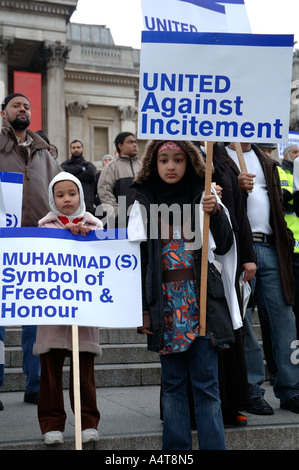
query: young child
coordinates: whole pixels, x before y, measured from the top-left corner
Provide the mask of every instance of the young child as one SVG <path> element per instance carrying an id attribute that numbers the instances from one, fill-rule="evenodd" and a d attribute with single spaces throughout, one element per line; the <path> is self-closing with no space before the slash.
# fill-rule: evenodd
<path id="1" fill-rule="evenodd" d="M 63 432 L 65 427 L 66 415 L 64 407 L 62 377 L 64 360 L 67 355 L 71 357 L 72 345 L 72 326 L 58 326 L 38 325 L 37 330 L 37 336 L 33 351 L 35 355 L 40 355 L 41 367 L 41 373 L 38 403 L 38 417 L 45 444 L 52 444 L 63 443 Z M 70 229 L 76 236 L 79 232 L 84 236 L 91 230 L 102 229 L 102 223 L 91 214 L 85 211 L 84 195 L 80 181 L 70 173 L 60 172 L 51 182 L 49 186 L 49 203 L 51 211 L 39 223 L 39 227 Z M 79 327 L 79 358 L 82 432 L 82 442 L 94 441 L 99 439 L 97 428 L 100 417 L 96 402 L 96 391 L 94 375 L 94 356 L 102 354 L 99 342 L 99 329 L 95 327 Z M 72 366 L 70 372 L 70 383 L 69 392 L 72 409 L 74 409 Z"/>
<path id="2" fill-rule="evenodd" d="M 158 352 L 160 356 L 162 374 L 161 378 L 163 419 L 163 428 L 162 449 L 167 450 L 192 450 L 191 431 L 187 391 L 188 375 L 190 375 L 194 399 L 199 446 L 201 450 L 225 449 L 225 442 L 218 383 L 218 347 L 234 340 L 233 330 L 220 276 L 214 265 L 209 263 L 207 302 L 207 336 L 199 336 L 201 259 L 201 245 L 196 240 L 200 230 L 196 225 L 196 216 L 204 188 L 205 163 L 199 151 L 191 142 L 181 141 L 149 141 L 145 150 L 141 170 L 135 181 L 135 200 L 145 207 L 147 216 L 147 241 L 141 244 L 144 322 L 140 332 L 148 334 L 148 346 L 150 350 Z M 233 241 L 231 226 L 215 195 L 211 194 L 202 198 L 202 209 L 210 214 L 210 230 L 216 246 L 214 252 L 223 255 L 231 248 Z M 162 208 L 157 218 L 153 209 L 158 204 Z M 190 241 L 191 233 L 195 233 L 195 240 Z M 164 229 L 168 223 L 168 237 Z M 158 236 L 154 237 L 156 227 Z"/>

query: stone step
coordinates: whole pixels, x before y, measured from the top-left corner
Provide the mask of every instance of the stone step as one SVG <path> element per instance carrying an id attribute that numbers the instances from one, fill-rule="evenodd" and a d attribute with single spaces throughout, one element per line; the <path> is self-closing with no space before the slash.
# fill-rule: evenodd
<path id="1" fill-rule="evenodd" d="M 276 451 L 299 450 L 299 425 L 283 425 L 269 426 L 261 425 L 263 426 L 250 427 L 239 429 L 225 429 L 226 445 L 227 450 L 244 451 Z M 121 451 L 131 451 L 130 456 L 139 457 L 139 461 L 145 461 L 147 457 L 152 463 L 157 459 L 158 463 L 162 462 L 166 463 L 166 458 L 170 459 L 171 455 L 168 451 L 164 457 L 161 454 L 161 432 L 146 432 L 138 434 L 134 433 L 120 436 L 118 435 L 101 437 L 98 442 L 83 444 L 83 451 L 98 450 L 106 452 L 99 457 L 102 458 L 102 463 L 109 462 L 113 459 L 119 458 L 118 463 L 124 457 L 126 464 L 128 461 L 128 453 L 121 454 Z M 36 440 L 25 440 L 18 442 L 0 443 L 0 450 L 45 450 L 45 446 L 41 438 Z M 201 464 L 200 454 L 195 454 L 190 451 L 188 455 L 184 452 L 180 457 L 182 463 L 186 459 L 187 464 L 194 463 Z M 64 445 L 54 446 L 51 450 L 66 450 L 70 451 L 75 450 L 75 443 L 73 438 L 65 439 Z M 192 433 L 193 451 L 198 451 L 197 434 L 194 430 Z M 143 451 L 156 451 L 158 454 L 145 453 Z"/>
<path id="2" fill-rule="evenodd" d="M 146 344 L 147 342 L 146 335 L 137 334 L 135 329 L 100 329 L 99 334 L 99 342 L 101 345 L 108 344 L 139 344 L 141 343 Z M 7 347 L 15 347 L 21 345 L 21 340 L 22 332 L 21 328 L 14 328 L 6 327 L 5 346 Z M 253 323 L 253 328 L 258 340 L 262 340 L 260 324 L 256 322 Z"/>
<path id="3" fill-rule="evenodd" d="M 146 344 L 139 344 L 106 344 L 102 345 L 102 356 L 95 357 L 95 364 L 119 364 L 142 363 L 159 362 L 159 355 L 148 350 Z M 5 347 L 5 368 L 15 368 L 22 367 L 23 356 L 22 349 L 19 345 L 15 347 Z M 66 365 L 70 360 L 66 357 Z"/>
<path id="4" fill-rule="evenodd" d="M 158 360 L 155 362 L 146 362 L 121 364 L 95 364 L 95 377 L 97 386 L 102 387 L 133 386 L 143 384 L 160 385 L 160 364 Z M 25 375 L 24 375 L 21 367 L 7 367 L 5 370 L 5 377 L 4 382 L 0 390 L 4 392 L 17 391 L 23 391 L 25 386 Z M 64 388 L 68 388 L 68 379 L 69 367 L 67 360 L 64 369 Z M 266 363 L 265 364 L 265 374 L 266 380 L 269 380 L 269 375 Z"/>
<path id="5" fill-rule="evenodd" d="M 99 328 L 99 342 L 101 345 L 108 344 L 129 344 L 142 343 L 146 344 L 147 340 L 146 335 L 138 334 L 135 328 Z M 8 347 L 15 347 L 21 345 L 22 329 L 21 327 L 6 327 L 5 346 Z M 257 336 L 258 340 L 261 340 L 261 332 L 258 315 L 257 309 L 254 309 L 252 314 L 253 324 L 254 331 Z"/>
<path id="6" fill-rule="evenodd" d="M 147 343 L 146 335 L 138 334 L 135 328 L 109 329 L 99 328 L 99 342 L 101 345 L 108 344 L 124 344 Z M 5 344 L 6 347 L 13 347 L 21 345 L 22 331 L 22 327 L 6 327 Z"/>
<path id="7" fill-rule="evenodd" d="M 95 379 L 97 387 L 125 387 L 145 385 L 160 385 L 160 363 L 142 363 L 138 364 L 95 364 Z M 18 367 L 19 368 L 9 368 L 5 369 L 5 373 L 4 382 L 1 388 L 1 392 L 11 392 L 24 391 L 25 387 L 25 376 L 23 373 L 22 368 Z M 69 366 L 65 366 L 63 373 L 63 387 L 68 390 L 69 387 Z"/>
<path id="8" fill-rule="evenodd" d="M 102 357 L 95 357 L 95 374 L 97 386 L 104 387 L 136 386 L 141 385 L 160 385 L 160 366 L 158 354 L 148 351 L 147 348 L 146 336 L 138 334 L 134 328 L 121 329 L 101 329 L 99 331 L 99 343 L 101 344 L 103 352 Z M 6 327 L 5 350 L 5 376 L 4 383 L 1 390 L 5 392 L 12 391 L 23 391 L 25 384 L 25 377 L 22 370 L 22 364 L 23 356 L 21 346 L 22 327 Z M 69 362 L 67 358 L 65 362 L 64 381 L 64 388 L 68 388 Z M 259 331 L 258 316 L 256 310 L 253 314 L 254 328 L 259 339 Z M 266 377 L 268 377 L 267 370 Z"/>
<path id="9" fill-rule="evenodd" d="M 138 387 L 127 387 L 97 388 L 97 401 L 101 416 L 99 427 L 100 439 L 97 443 L 83 444 L 83 450 L 105 450 L 104 454 L 99 454 L 100 459 L 109 455 L 122 456 L 118 451 L 132 451 L 125 456 L 132 455 L 136 456 L 136 452 L 145 450 L 158 451 L 161 457 L 161 437 L 163 425 L 160 419 L 159 399 L 160 395 L 160 386 L 140 386 Z M 225 428 L 227 450 L 299 450 L 299 432 L 298 415 L 280 408 L 278 399 L 274 397 L 272 386 L 265 384 L 265 398 L 275 411 L 274 415 L 268 416 L 251 415 L 247 412 L 248 425 L 243 428 Z M 23 402 L 23 394 L 19 392 L 13 393 L 2 393 L 1 398 L 4 404 L 4 410 L 0 412 L 0 450 L 40 450 L 51 449 L 44 446 L 38 422 L 35 405 L 29 405 Z M 65 443 L 60 446 L 53 446 L 51 450 L 75 450 L 74 436 L 75 434 L 74 417 L 70 407 L 67 389 L 64 394 L 67 419 L 64 435 Z M 196 432 L 193 430 L 193 450 L 198 449 Z M 187 453 L 201 460 L 194 462 L 200 465 L 202 458 L 201 454 Z M 225 457 L 231 460 L 231 456 L 221 454 L 222 464 Z M 140 463 L 146 455 L 140 454 Z"/>
<path id="10" fill-rule="evenodd" d="M 110 328 L 112 329 L 99 328 L 99 342 L 101 345 L 110 344 L 147 344 L 147 340 L 146 335 L 138 334 L 134 328 L 126 328 L 118 329 Z M 22 331 L 22 327 L 6 327 L 5 344 L 5 348 L 12 347 L 16 347 L 21 345 Z M 259 322 L 258 315 L 256 310 L 254 310 L 253 315 L 253 328 L 257 336 L 258 340 L 262 340 L 261 334 L 261 330 Z"/>

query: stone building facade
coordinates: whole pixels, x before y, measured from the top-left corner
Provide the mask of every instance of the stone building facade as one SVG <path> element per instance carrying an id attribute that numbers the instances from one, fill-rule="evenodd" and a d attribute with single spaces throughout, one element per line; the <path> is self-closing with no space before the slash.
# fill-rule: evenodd
<path id="1" fill-rule="evenodd" d="M 42 127 L 52 143 L 58 147 L 60 163 L 69 156 L 69 144 L 75 137 L 83 141 L 85 158 L 95 163 L 97 167 L 101 166 L 101 158 L 107 153 L 114 154 L 114 138 L 120 131 L 127 130 L 137 133 L 137 118 L 139 75 L 139 61 L 140 51 L 129 47 L 116 46 L 109 29 L 103 26 L 76 24 L 69 21 L 76 8 L 77 0 L 0 0 L 0 79 L 4 84 L 4 95 L 13 92 L 13 71 L 20 71 L 38 73 L 42 75 Z M 140 142 L 140 153 L 145 143 Z"/>
<path id="2" fill-rule="evenodd" d="M 110 30 L 104 26 L 76 24 L 69 21 L 76 8 L 78 0 L 0 0 L 0 84 L 4 84 L 2 92 L 5 95 L 13 91 L 13 71 L 21 71 L 41 74 L 42 92 L 42 127 L 51 141 L 59 150 L 59 163 L 69 157 L 69 143 L 76 138 L 83 141 L 85 158 L 91 161 L 100 169 L 103 155 L 114 152 L 114 138 L 120 131 L 128 130 L 137 133 L 137 121 L 140 51 L 131 47 L 115 46 Z M 291 105 L 290 130 L 299 131 L 299 50 L 294 52 L 293 77 L 293 89 L 294 99 Z M 139 155 L 142 154 L 145 142 L 139 141 Z"/>

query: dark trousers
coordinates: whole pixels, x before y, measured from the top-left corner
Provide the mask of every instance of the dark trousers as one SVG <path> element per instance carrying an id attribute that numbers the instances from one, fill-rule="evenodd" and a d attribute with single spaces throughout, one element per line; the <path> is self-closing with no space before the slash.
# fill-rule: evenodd
<path id="1" fill-rule="evenodd" d="M 51 431 L 59 431 L 63 432 L 65 427 L 66 415 L 64 407 L 63 386 L 62 378 L 63 376 L 63 366 L 65 358 L 70 352 L 63 349 L 51 349 L 50 352 L 40 355 L 41 371 L 40 386 L 38 404 L 38 418 L 42 434 Z M 100 414 L 97 408 L 96 397 L 96 391 L 94 373 L 94 354 L 85 352 L 79 352 L 80 381 L 81 415 L 82 430 L 92 428 L 97 428 L 100 418 Z M 71 407 L 74 412 L 73 375 L 72 362 L 70 369 L 69 392 Z"/>

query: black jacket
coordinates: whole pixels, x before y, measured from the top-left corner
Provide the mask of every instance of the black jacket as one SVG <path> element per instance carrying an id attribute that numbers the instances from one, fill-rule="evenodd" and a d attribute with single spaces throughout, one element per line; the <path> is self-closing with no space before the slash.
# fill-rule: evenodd
<path id="1" fill-rule="evenodd" d="M 237 175 L 230 166 L 225 158 L 222 158 L 220 150 L 215 143 L 214 150 L 213 160 L 215 171 L 212 179 L 223 188 L 222 195 L 222 201 L 229 212 L 234 233 L 236 238 L 239 263 L 241 266 L 245 263 L 256 263 L 255 253 L 253 247 L 253 238 L 251 229 L 247 214 L 245 202 L 239 185 Z M 240 266 L 237 275 L 238 277 L 240 274 Z"/>
<path id="2" fill-rule="evenodd" d="M 87 161 L 82 157 L 72 157 L 68 160 L 67 160 L 61 164 L 61 168 L 65 171 L 70 173 L 77 177 L 80 181 L 83 189 L 86 208 L 87 212 L 94 213 L 94 187 L 96 176 L 96 167 L 91 162 Z"/>
<path id="3" fill-rule="evenodd" d="M 150 178 L 148 179 L 151 164 L 148 160 L 152 158 L 151 153 L 153 149 L 149 146 L 143 162 L 143 166 L 136 183 L 134 184 L 135 198 L 145 207 L 148 218 L 147 228 L 148 232 L 148 240 L 141 244 L 143 303 L 143 309 L 150 312 L 153 335 L 148 335 L 148 346 L 150 350 L 158 352 L 162 346 L 164 326 L 164 310 L 162 284 L 162 247 L 160 234 L 158 228 L 159 238 L 150 238 L 150 230 L 157 221 L 151 217 L 150 207 L 154 202 Z M 214 345 L 235 341 L 229 312 L 224 293 L 223 285 L 218 272 L 214 269 L 213 265 L 209 265 L 208 276 L 207 309 L 207 330 Z M 232 229 L 223 210 L 219 215 L 210 217 L 210 229 L 213 235 L 217 248 L 215 252 L 223 255 L 231 248 L 233 241 Z M 191 182 L 193 194 L 193 207 L 199 203 L 204 187 L 204 178 L 195 173 Z M 194 267 L 198 290 L 198 298 L 200 291 L 201 267 L 201 250 L 195 250 L 194 255 Z M 195 167 L 199 168 L 198 161 L 200 155 L 194 145 L 185 146 L 188 155 L 192 154 L 191 161 L 196 160 Z"/>

